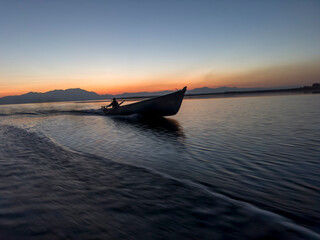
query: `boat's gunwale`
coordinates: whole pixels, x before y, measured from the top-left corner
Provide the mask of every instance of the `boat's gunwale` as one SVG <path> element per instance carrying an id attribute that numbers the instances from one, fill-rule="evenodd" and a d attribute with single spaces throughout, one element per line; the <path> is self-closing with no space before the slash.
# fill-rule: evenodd
<path id="1" fill-rule="evenodd" d="M 117 109 L 117 110 L 121 108 L 123 108 L 129 106 L 133 106 L 137 104 L 149 102 L 148 101 L 158 100 L 160 98 L 166 97 L 172 95 L 172 94 L 176 94 L 183 91 L 185 92 L 186 91 L 186 87 L 185 87 L 181 90 L 179 90 L 165 95 L 154 97 L 149 98 L 141 101 L 125 105 L 121 106 L 118 108 Z"/>

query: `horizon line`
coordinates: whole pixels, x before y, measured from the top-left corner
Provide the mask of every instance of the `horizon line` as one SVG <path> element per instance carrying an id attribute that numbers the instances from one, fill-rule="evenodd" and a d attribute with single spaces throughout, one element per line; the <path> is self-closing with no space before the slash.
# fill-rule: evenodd
<path id="1" fill-rule="evenodd" d="M 123 92 L 116 94 L 110 94 L 108 93 L 100 94 L 94 91 L 87 90 L 79 87 L 70 87 L 72 88 L 60 89 L 56 89 L 50 90 L 43 92 L 31 91 L 20 94 L 14 95 L 10 95 L 0 96 L 0 98 L 9 97 L 19 96 L 24 95 L 30 93 L 35 93 L 42 94 L 54 91 L 64 91 L 76 89 L 84 90 L 85 91 L 95 93 L 101 96 L 102 95 L 108 95 L 113 96 L 120 95 L 128 93 L 154 93 L 158 92 L 175 91 L 180 90 L 176 88 L 169 90 L 170 89 L 165 90 L 155 91 L 148 91 L 128 92 Z M 186 90 L 189 91 L 197 89 L 207 88 L 211 89 L 228 88 L 248 89 L 274 89 L 291 88 L 304 87 L 301 85 L 280 86 L 272 87 L 243 87 L 229 86 L 223 85 L 225 86 L 213 87 L 204 86 L 202 87 L 198 87 L 191 89 Z"/>

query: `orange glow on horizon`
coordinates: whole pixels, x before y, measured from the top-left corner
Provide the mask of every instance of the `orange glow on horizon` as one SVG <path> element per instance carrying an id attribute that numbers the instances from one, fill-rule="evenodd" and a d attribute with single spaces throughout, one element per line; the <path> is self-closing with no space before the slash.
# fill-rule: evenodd
<path id="1" fill-rule="evenodd" d="M 283 65 L 239 71 L 225 71 L 221 72 L 209 71 L 198 71 L 192 74 L 185 74 L 165 75 L 154 77 L 139 79 L 138 77 L 125 78 L 124 76 L 111 78 L 102 76 L 98 77 L 91 76 L 79 77 L 76 76 L 67 78 L 63 76 L 46 78 L 28 76 L 18 79 L 12 76 L 0 76 L 0 97 L 24 94 L 30 92 L 46 92 L 58 89 L 80 88 L 88 91 L 92 91 L 101 94 L 120 94 L 126 92 L 152 92 L 159 91 L 180 89 L 187 85 L 189 90 L 196 88 L 207 87 L 215 88 L 224 86 L 231 87 L 247 88 L 260 87 L 270 88 L 288 86 L 300 86 L 309 85 L 320 81 L 320 60 L 304 63 Z"/>

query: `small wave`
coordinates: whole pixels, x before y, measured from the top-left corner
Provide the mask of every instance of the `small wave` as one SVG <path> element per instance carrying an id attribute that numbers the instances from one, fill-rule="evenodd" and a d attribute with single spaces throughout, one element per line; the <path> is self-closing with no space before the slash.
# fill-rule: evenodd
<path id="1" fill-rule="evenodd" d="M 127 115 L 111 115 L 108 117 L 115 119 L 120 119 L 129 120 L 133 120 L 135 121 L 140 119 L 141 117 L 141 115 L 136 113 L 135 114 Z"/>
<path id="2" fill-rule="evenodd" d="M 44 114 L 48 115 L 53 114 L 61 114 L 65 115 L 65 114 L 82 115 L 103 115 L 102 111 L 95 109 L 91 109 L 87 110 L 55 110 L 43 111 L 39 111 L 36 113 L 41 115 Z"/>
<path id="3" fill-rule="evenodd" d="M 2 170 L 0 174 L 0 225 L 7 229 L 17 229 L 17 237 L 27 235 L 46 238 L 57 236 L 73 239 L 85 239 L 93 236 L 97 239 L 116 238 L 147 239 L 161 238 L 166 239 L 213 239 L 217 238 L 234 239 L 320 239 L 319 235 L 294 223 L 283 217 L 256 207 L 250 204 L 231 199 L 223 195 L 212 192 L 204 186 L 188 180 L 178 179 L 150 169 L 114 162 L 108 159 L 89 154 L 74 152 L 60 146 L 46 137 L 22 128 L 6 125 L 0 125 L 0 165 Z"/>
<path id="4" fill-rule="evenodd" d="M 55 109 L 53 110 L 41 110 L 33 111 L 27 112 L 29 111 L 14 112 L 0 113 L 0 116 L 4 116 L 2 117 L 9 116 L 19 116 L 23 115 L 32 116 L 51 115 L 101 115 L 102 117 L 103 113 L 98 109 L 78 110 L 63 110 Z"/>
<path id="5" fill-rule="evenodd" d="M 34 112 L 17 112 L 13 113 L 1 113 L 0 116 L 7 116 L 22 115 L 39 115 L 38 113 Z"/>

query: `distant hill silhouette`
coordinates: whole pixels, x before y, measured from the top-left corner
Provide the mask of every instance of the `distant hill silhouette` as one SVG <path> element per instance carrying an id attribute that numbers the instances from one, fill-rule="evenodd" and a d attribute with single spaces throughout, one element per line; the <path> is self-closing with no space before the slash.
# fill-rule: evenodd
<path id="1" fill-rule="evenodd" d="M 77 88 L 73 89 L 61 90 L 55 90 L 43 93 L 31 92 L 22 95 L 14 96 L 9 96 L 1 98 L 0 99 L 0 104 L 7 104 L 28 103 L 35 103 L 50 102 L 69 101 L 88 100 L 92 100 L 103 99 L 103 97 L 98 94 L 94 92 L 91 92 Z"/>
<path id="2" fill-rule="evenodd" d="M 0 104 L 8 104 L 31 103 L 53 102 L 70 101 L 96 100 L 110 99 L 114 97 L 118 98 L 141 97 L 147 97 L 158 96 L 166 94 L 173 92 L 173 91 L 146 92 L 124 93 L 116 95 L 107 94 L 101 95 L 94 92 L 87 91 L 79 88 L 72 88 L 74 89 L 59 90 L 55 90 L 43 93 L 31 92 L 21 95 L 13 96 L 9 96 L 0 98 Z M 201 88 L 197 88 L 187 91 L 186 94 L 188 95 L 224 93 L 235 92 L 266 91 L 268 91 L 271 89 L 263 88 L 248 88 L 226 87 L 212 88 L 205 87 Z M 298 88 L 289 88 L 292 90 L 311 90 L 307 88 L 315 89 L 318 85 L 317 86 Z M 281 88 L 276 88 L 279 89 L 288 89 L 288 87 L 283 87 Z"/>

